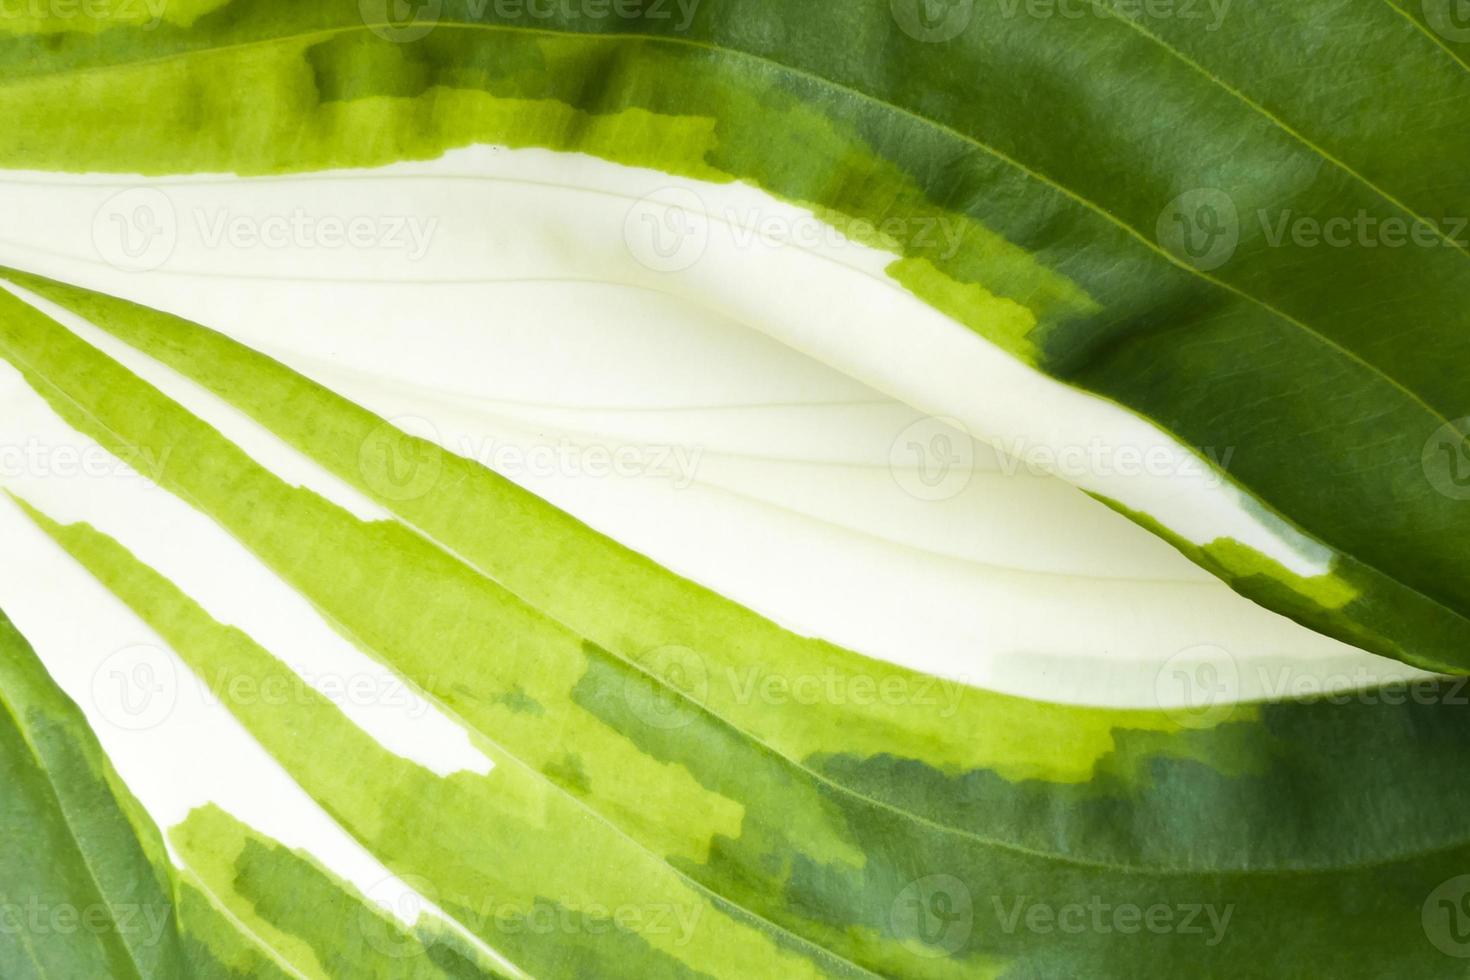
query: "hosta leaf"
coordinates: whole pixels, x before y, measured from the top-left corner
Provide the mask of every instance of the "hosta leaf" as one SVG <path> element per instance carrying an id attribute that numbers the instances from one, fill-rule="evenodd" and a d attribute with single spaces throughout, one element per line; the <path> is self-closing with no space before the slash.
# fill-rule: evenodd
<path id="1" fill-rule="evenodd" d="M 116 911 L 128 900 L 166 910 L 144 940 L 115 924 L 70 941 L 36 926 L 0 934 L 0 972 L 25 976 L 1304 976 L 1452 976 L 1469 951 L 1463 675 L 1348 691 L 1328 700 L 1231 703 L 1121 710 L 1042 703 L 943 681 L 792 632 L 596 531 L 481 464 L 406 432 L 335 370 L 213 322 L 216 301 L 195 322 L 59 282 L 118 283 L 65 253 L 90 230 L 70 219 L 0 250 L 57 278 L 7 271 L 0 297 L 0 358 L 33 410 L 125 461 L 151 457 L 168 506 L 90 523 L 29 482 L 0 505 L 29 535 L 18 551 L 98 582 L 179 658 L 304 794 L 359 858 L 430 902 L 422 916 L 390 915 L 323 852 L 275 840 L 211 802 L 160 837 L 37 659 L 0 618 L 0 763 L 7 771 L 2 896 Z M 0 17 L 0 166 L 61 196 L 103 186 L 93 174 L 205 175 L 125 190 L 157 200 L 290 172 L 335 171 L 315 187 L 381 173 L 385 213 L 400 205 L 388 176 L 436 182 L 443 208 L 472 211 L 470 180 L 519 185 L 546 221 L 482 221 L 497 275 L 649 291 L 759 330 L 887 394 L 982 434 L 1068 450 L 1083 439 L 1199 464 L 1208 480 L 1083 470 L 1062 475 L 1257 602 L 1348 643 L 1437 671 L 1467 674 L 1470 568 L 1464 551 L 1466 291 L 1470 217 L 1470 35 L 1453 3 L 1347 0 L 1252 5 L 964 2 L 575 4 L 195 1 Z M 160 511 L 232 539 L 228 554 L 409 686 L 485 763 L 436 767 L 402 752 L 287 666 L 285 635 L 219 612 L 216 580 L 149 541 L 191 543 Z M 784 279 L 750 246 L 716 247 L 695 267 L 665 265 L 664 232 L 724 220 L 742 199 L 777 217 L 814 216 L 859 245 L 851 252 L 804 247 Z M 440 253 L 415 278 L 448 285 L 491 272 Z M 305 490 L 237 422 L 333 483 Z M 114 266 L 99 229 L 163 233 L 102 206 L 89 243 Z M 1148 602 L 1118 610 L 1135 625 L 1091 642 L 1102 650 L 1147 634 Z M 769 697 L 766 682 L 900 697 Z M 236 688 L 298 692 L 286 702 L 235 695 Z M 639 218 L 653 226 L 652 258 L 633 240 Z M 350 271 L 364 282 L 398 273 L 382 263 Z M 678 202 L 643 198 L 654 179 Z"/>
<path id="2" fill-rule="evenodd" d="M 1283 566 L 1280 555 L 1188 497 L 1100 484 L 1089 486 L 1256 600 L 1352 643 L 1435 669 L 1463 669 L 1470 572 L 1456 533 L 1465 520 L 1456 487 L 1465 330 L 1470 192 L 1463 175 L 1470 76 L 1450 3 L 1414 8 L 1364 0 L 1233 6 L 1166 18 L 1099 1 L 1081 18 L 1020 4 L 851 4 L 838 9 L 747 0 L 609 17 L 466 1 L 427 5 L 406 25 L 359 4 L 238 0 L 169 10 L 155 23 L 15 20 L 0 45 L 7 132 L 0 136 L 0 163 L 15 168 L 155 173 L 269 173 L 381 164 L 478 142 L 575 150 L 716 184 L 739 180 L 806 207 L 895 254 L 886 275 L 974 332 L 926 360 L 900 324 L 859 344 L 834 330 L 791 338 L 923 407 L 973 421 L 984 417 L 984 392 L 941 376 L 984 338 L 1044 373 L 1131 409 L 1196 450 L 1234 448 L 1225 503 L 1296 549 L 1326 557 L 1310 575 Z M 1319 230 L 1353 228 L 1352 248 L 1297 234 L 1303 220 Z M 929 233 L 941 218 L 956 234 L 952 248 Z"/>
<path id="3" fill-rule="evenodd" d="M 758 614 L 674 574 L 582 524 L 500 475 L 394 426 L 251 348 L 197 324 L 117 299 L 27 275 L 8 273 L 13 281 L 34 289 L 211 390 L 526 603 L 579 634 L 667 681 L 795 761 L 862 779 L 868 792 L 944 824 L 964 827 L 965 808 L 935 798 L 932 776 L 990 769 L 1014 784 L 1036 779 L 1063 784 L 1086 778 L 1117 743 L 1117 730 L 1183 735 L 1200 742 L 1182 753 L 1215 752 L 1190 731 L 1187 712 L 1060 710 L 917 674 L 783 629 Z M 864 683 L 903 691 L 904 697 L 866 700 L 815 698 L 784 706 L 753 694 L 752 687 L 768 679 L 824 678 L 831 689 L 854 692 Z M 130 440 L 113 424 L 108 435 L 135 457 L 140 447 L 161 457 L 165 440 Z M 654 701 L 655 721 L 677 730 L 684 719 L 675 705 Z M 177 486 L 196 504 L 211 499 L 205 487 Z M 238 505 L 231 503 L 241 535 L 255 533 Z M 877 777 L 871 770 L 884 759 L 905 760 Z M 1246 718 L 1256 709 L 1243 705 L 1219 717 Z M 1156 848 L 1165 842 L 1139 839 L 1131 848 Z M 995 829 L 994 812 L 971 828 Z M 1018 832 L 1035 833 L 1025 818 L 1015 821 Z M 422 676 L 443 679 L 426 661 Z M 1226 767 L 1236 745 L 1214 761 Z M 509 702 L 534 701 L 521 689 Z M 921 760 L 930 772 L 924 776 L 910 767 Z"/>
<path id="4" fill-rule="evenodd" d="M 152 821 L 118 778 L 77 706 L 55 685 L 26 641 L 0 613 L 0 700 L 7 710 L 0 731 L 0 761 L 5 777 L 3 816 L 6 845 L 0 864 L 0 964 L 7 978 L 135 977 L 140 978 L 332 978 L 336 977 L 493 978 L 508 976 L 463 940 L 425 918 L 415 934 L 399 926 L 346 883 L 215 808 L 198 810 L 172 834 L 190 867 L 175 868 Z"/>
<path id="5" fill-rule="evenodd" d="M 281 705 L 265 699 L 226 699 L 229 706 L 285 767 L 389 866 L 429 886 L 432 899 L 471 930 L 534 975 L 680 976 L 713 970 L 734 975 L 865 975 L 863 971 L 749 914 L 738 914 L 639 848 L 560 789 L 484 739 L 497 767 L 488 775 L 462 772 L 443 779 L 386 751 L 319 695 L 309 694 Z M 79 524 L 70 528 L 47 527 L 65 546 L 167 638 L 201 676 L 251 678 L 259 688 L 292 673 L 241 633 L 216 624 L 182 593 L 105 537 Z M 505 923 L 542 916 L 607 919 L 628 909 L 641 912 L 641 930 L 583 924 L 546 933 Z M 953 966 L 937 962 L 933 975 L 953 975 Z M 685 822 L 699 814 L 679 811 Z M 476 696 L 470 689 L 453 700 Z"/>
<path id="6" fill-rule="evenodd" d="M 432 697 L 467 727 L 497 764 L 492 772 L 437 776 L 385 750 L 320 696 L 282 705 L 227 698 L 227 707 L 327 810 L 396 873 L 425 882 L 448 915 L 532 975 L 972 975 L 1223 975 L 1253 964 L 1264 976 L 1322 969 L 1341 976 L 1434 975 L 1445 965 L 1439 893 L 1470 857 L 1456 775 L 1466 740 L 1461 685 L 1452 679 L 1349 697 L 1345 703 L 1239 705 L 1185 726 L 1176 714 L 1046 706 L 963 687 L 942 726 L 914 706 L 871 712 L 826 702 L 814 707 L 739 698 L 727 671 L 753 650 L 780 676 L 812 667 L 913 684 L 917 675 L 791 634 L 627 552 L 485 470 L 408 436 L 283 366 L 201 326 L 100 295 L 17 277 L 242 408 L 323 465 L 389 504 L 416 527 L 361 519 L 267 471 L 212 428 L 54 320 L 9 294 L 0 298 L 0 352 L 69 424 L 118 453 L 170 447 L 160 483 L 212 517 L 315 604 L 335 627 Z M 174 584 L 97 530 L 31 513 L 40 526 L 167 640 L 201 677 L 291 678 L 288 668 L 242 632 L 217 623 Z M 682 910 L 688 931 L 592 932 L 588 908 Z M 548 938 L 505 925 L 568 914 L 585 926 Z M 434 476 L 414 495 L 393 494 L 384 466 Z M 640 660 L 665 629 L 685 656 L 672 664 Z M 1173 924 L 1144 945 L 1135 929 L 1148 909 Z M 588 583 L 584 608 L 557 576 Z M 698 664 L 709 682 L 689 684 L 689 665 Z M 1104 926 L 1072 927 L 1098 909 Z"/>
<path id="7" fill-rule="evenodd" d="M 171 841 L 187 863 L 190 875 L 252 936 L 270 948 L 291 974 L 324 980 L 337 977 L 410 978 L 414 980 L 495 980 L 516 975 L 493 964 L 466 940 L 433 917 L 423 916 L 411 931 L 304 853 L 291 851 L 213 806 L 199 808 L 170 832 Z"/>
<path id="8" fill-rule="evenodd" d="M 90 976 L 145 977 L 185 976 L 186 953 L 176 916 L 173 883 L 158 833 L 113 773 L 79 711 L 51 681 L 36 656 L 8 619 L 0 615 L 0 698 L 6 711 L 0 721 L 0 763 L 4 769 L 3 825 L 5 846 L 0 893 L 6 919 L 0 949 L 0 968 L 7 977 Z"/>

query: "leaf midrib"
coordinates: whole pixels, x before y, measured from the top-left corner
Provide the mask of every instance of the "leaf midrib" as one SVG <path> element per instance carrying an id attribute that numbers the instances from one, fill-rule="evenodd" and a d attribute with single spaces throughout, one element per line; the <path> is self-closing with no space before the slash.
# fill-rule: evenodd
<path id="1" fill-rule="evenodd" d="M 1445 39 L 1418 19 L 1405 9 L 1395 0 L 1382 0 L 1385 4 L 1409 21 L 1419 32 L 1423 34 L 1437 46 L 1444 50 L 1448 57 L 1467 71 L 1470 71 L 1470 63 L 1465 60 L 1449 46 Z"/>

